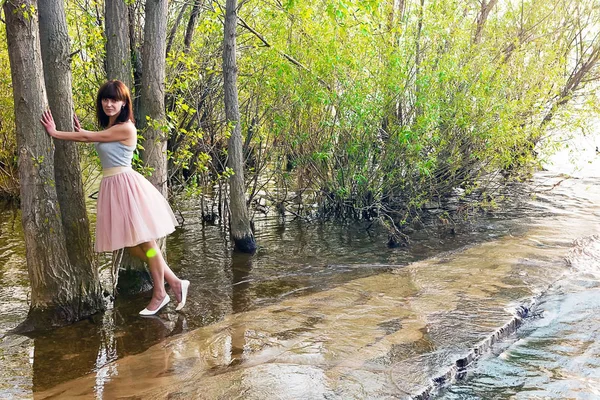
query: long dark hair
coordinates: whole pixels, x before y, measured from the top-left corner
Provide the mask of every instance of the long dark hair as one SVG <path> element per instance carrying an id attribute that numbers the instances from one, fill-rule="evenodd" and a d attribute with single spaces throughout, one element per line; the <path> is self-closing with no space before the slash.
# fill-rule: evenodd
<path id="1" fill-rule="evenodd" d="M 109 121 L 109 117 L 103 112 L 102 101 L 104 99 L 110 99 L 118 101 L 123 101 L 124 103 L 120 113 L 117 117 L 115 123 L 120 123 L 130 121 L 134 122 L 132 103 L 129 89 L 124 83 L 118 80 L 110 80 L 101 86 L 98 92 L 96 102 L 96 113 L 98 124 L 103 128 L 108 127 Z"/>

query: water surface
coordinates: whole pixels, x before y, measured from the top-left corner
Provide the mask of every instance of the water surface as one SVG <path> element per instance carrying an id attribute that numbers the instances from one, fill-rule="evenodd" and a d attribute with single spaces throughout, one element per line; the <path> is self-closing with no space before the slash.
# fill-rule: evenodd
<path id="1" fill-rule="evenodd" d="M 552 171 L 538 174 L 532 184 L 513 188 L 522 192 L 505 209 L 457 226 L 454 235 L 443 225 L 431 224 L 412 235 L 410 248 L 388 249 L 384 232 L 366 229 L 367 224 L 318 223 L 267 216 L 256 218 L 256 234 L 259 250 L 255 256 L 233 256 L 227 234 L 218 226 L 203 225 L 193 202 L 182 207 L 185 224 L 168 239 L 168 259 L 173 270 L 193 283 L 185 313 L 177 314 L 171 304 L 156 318 L 140 318 L 136 313 L 146 305 L 150 296 L 118 297 L 107 312 L 65 328 L 29 337 L 6 334 L 27 316 L 28 282 L 19 212 L 10 207 L 0 207 L 0 398 L 52 397 L 60 390 L 75 390 L 104 399 L 131 389 L 161 397 L 179 393 L 196 396 L 217 393 L 254 398 L 402 398 L 426 389 L 430 378 L 442 375 L 452 364 L 513 317 L 515 308 L 536 298 L 538 318 L 527 320 L 516 341 L 504 341 L 491 356 L 471 366 L 467 377 L 439 395 L 450 398 L 502 398 L 558 395 L 554 398 L 593 396 L 599 374 L 597 336 L 600 326 L 593 313 L 598 293 L 594 240 L 600 220 L 598 179 L 593 177 L 570 178 Z M 574 256 L 580 254 L 592 254 L 590 263 Z M 156 381 L 165 387 L 154 393 Z M 530 198 L 532 187 L 539 194 Z"/>
<path id="2" fill-rule="evenodd" d="M 484 218 L 457 226 L 455 234 L 449 234 L 447 227 L 431 224 L 412 235 L 410 248 L 388 249 L 386 234 L 376 229 L 367 229 L 370 223 L 358 224 L 326 222 L 320 223 L 288 218 L 284 220 L 276 215 L 255 217 L 258 252 L 255 256 L 233 255 L 230 240 L 219 225 L 203 225 L 194 202 L 188 202 L 182 211 L 184 225 L 168 238 L 168 260 L 171 267 L 178 275 L 192 281 L 192 288 L 184 314 L 174 313 L 174 305 L 169 305 L 159 319 L 140 318 L 137 314 L 148 302 L 149 294 L 131 297 L 118 296 L 114 303 L 109 302 L 107 311 L 70 326 L 27 337 L 7 334 L 27 315 L 29 290 L 23 237 L 19 210 L 6 204 L 0 210 L 0 332 L 0 397 L 29 398 L 32 393 L 45 390 L 65 381 L 93 372 L 100 375 L 111 369 L 110 363 L 125 356 L 140 353 L 166 338 L 222 321 L 226 316 L 276 304 L 286 299 L 320 292 L 359 278 L 388 272 L 403 265 L 470 244 L 493 239 L 520 230 L 515 221 L 522 211 L 491 213 Z M 98 261 L 103 267 L 104 284 L 108 287 L 110 283 L 106 257 L 101 256 Z"/>

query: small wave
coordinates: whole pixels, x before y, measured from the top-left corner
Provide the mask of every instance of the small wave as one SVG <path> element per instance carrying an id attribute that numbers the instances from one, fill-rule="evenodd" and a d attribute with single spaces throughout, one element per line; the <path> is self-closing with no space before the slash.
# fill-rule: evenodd
<path id="1" fill-rule="evenodd" d="M 596 277 L 600 277 L 600 235 L 594 235 L 578 239 L 574 243 L 574 247 L 567 253 L 566 260 L 570 267 L 576 271 L 586 274 L 590 274 Z"/>

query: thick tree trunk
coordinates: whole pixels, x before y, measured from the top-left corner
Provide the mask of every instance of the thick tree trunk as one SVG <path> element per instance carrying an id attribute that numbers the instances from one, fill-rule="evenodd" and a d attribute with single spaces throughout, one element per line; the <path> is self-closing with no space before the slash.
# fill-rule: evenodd
<path id="1" fill-rule="evenodd" d="M 108 79 L 117 79 L 125 83 L 131 90 L 133 83 L 129 31 L 129 24 L 128 9 L 124 0 L 105 0 L 105 34 L 107 39 L 106 46 L 106 71 Z"/>
<path id="2" fill-rule="evenodd" d="M 71 286 L 79 291 L 73 296 L 82 296 L 81 302 L 95 306 L 97 311 L 104 310 L 104 305 L 98 271 L 92 249 L 89 221 L 86 209 L 78 150 L 75 143 L 62 140 L 54 140 L 55 147 L 54 162 L 57 195 L 60 207 L 67 250 L 72 267 L 76 272 L 70 276 Z M 50 107 L 59 130 L 73 131 L 73 109 L 70 61 L 70 40 L 68 34 L 64 4 L 59 0 L 48 0 L 40 3 L 39 14 L 40 40 L 44 70 L 44 74 Z"/>
<path id="3" fill-rule="evenodd" d="M 80 272 L 71 266 L 66 247 L 54 178 L 54 145 L 39 121 L 42 112 L 48 108 L 44 80 L 35 3 L 31 0 L 6 1 L 3 6 L 6 20 L 8 49 L 11 68 L 19 161 L 19 175 L 21 187 L 21 203 L 28 269 L 31 288 L 31 301 L 28 317 L 16 330 L 25 331 L 47 328 L 71 323 L 98 311 L 98 302 L 81 293 L 87 288 L 77 287 L 80 281 L 72 278 Z"/>
<path id="4" fill-rule="evenodd" d="M 228 166 L 234 171 L 234 175 L 230 177 L 230 231 L 237 250 L 248 253 L 253 253 L 256 249 L 256 245 L 249 219 L 245 193 L 244 168 L 242 142 L 237 87 L 236 42 L 237 8 L 237 0 L 227 0 L 224 30 L 223 61 L 224 87 L 224 96 L 226 119 L 232 130 L 228 148 Z"/>
<path id="5" fill-rule="evenodd" d="M 105 34 L 107 38 L 106 49 L 106 71 L 108 79 L 117 79 L 123 82 L 132 90 L 133 80 L 131 60 L 130 11 L 124 0 L 105 0 Z M 152 287 L 152 281 L 144 263 L 140 260 L 130 255 L 128 251 L 119 250 L 113 253 L 113 267 L 117 272 L 118 286 L 118 292 L 122 294 L 133 294 L 145 291 Z"/>
<path id="6" fill-rule="evenodd" d="M 141 87 L 142 65 L 141 54 L 136 36 L 136 28 L 139 24 L 136 18 L 136 10 L 134 4 L 129 4 L 127 8 L 128 10 L 128 19 L 131 59 L 133 71 L 133 88 L 130 87 L 133 97 L 133 102 L 135 119 L 137 124 L 141 120 L 140 115 L 140 97 Z"/>
<path id="7" fill-rule="evenodd" d="M 167 11 L 168 4 L 167 0 L 147 0 L 145 8 L 144 42 L 142 49 L 142 57 L 143 71 L 141 79 L 140 100 L 140 118 L 138 125 L 144 137 L 142 157 L 145 166 L 152 168 L 152 174 L 148 179 L 166 198 L 168 197 L 167 176 L 167 145 L 168 135 L 160 128 L 166 123 L 165 102 L 165 86 Z M 166 240 L 158 240 L 158 244 L 166 258 Z"/>
<path id="8" fill-rule="evenodd" d="M 167 14 L 167 0 L 147 0 L 145 14 L 144 41 L 142 52 L 143 70 L 141 88 L 140 113 L 141 117 L 138 123 L 144 137 L 142 158 L 146 166 L 153 168 L 153 172 L 149 179 L 162 194 L 167 198 L 167 158 L 166 153 L 167 139 L 166 135 L 159 127 L 166 122 L 164 102 L 165 90 L 165 61 Z M 147 124 L 147 117 L 151 120 L 151 124 Z"/>

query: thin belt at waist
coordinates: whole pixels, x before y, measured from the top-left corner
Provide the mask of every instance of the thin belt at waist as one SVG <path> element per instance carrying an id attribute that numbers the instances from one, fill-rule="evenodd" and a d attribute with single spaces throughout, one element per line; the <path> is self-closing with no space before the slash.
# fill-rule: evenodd
<path id="1" fill-rule="evenodd" d="M 108 177 L 112 176 L 128 171 L 132 170 L 132 167 L 119 166 L 118 167 L 114 167 L 103 169 L 102 174 L 103 172 L 103 177 Z"/>

